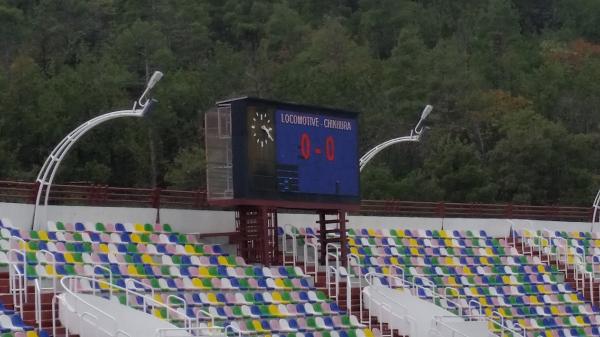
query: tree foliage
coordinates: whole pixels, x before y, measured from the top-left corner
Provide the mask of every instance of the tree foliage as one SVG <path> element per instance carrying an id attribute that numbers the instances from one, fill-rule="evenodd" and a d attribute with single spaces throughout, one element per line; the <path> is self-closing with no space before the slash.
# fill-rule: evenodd
<path id="1" fill-rule="evenodd" d="M 115 120 L 86 135 L 70 153 L 57 177 L 59 181 L 104 183 L 121 186 L 200 188 L 204 185 L 202 115 L 219 99 L 246 94 L 361 111 L 360 152 L 364 151 L 386 139 L 408 133 L 425 103 L 436 106 L 424 142 L 388 149 L 367 167 L 361 177 L 364 198 L 459 201 L 587 204 L 598 185 L 600 125 L 600 55 L 599 2 L 594 0 L 555 1 L 533 0 L 344 0 L 335 2 L 287 0 L 222 0 L 142 1 L 138 0 L 0 1 L 0 178 L 32 180 L 53 146 L 71 129 L 95 115 L 130 106 L 155 68 L 167 74 L 155 93 L 161 102 L 148 120 Z"/>

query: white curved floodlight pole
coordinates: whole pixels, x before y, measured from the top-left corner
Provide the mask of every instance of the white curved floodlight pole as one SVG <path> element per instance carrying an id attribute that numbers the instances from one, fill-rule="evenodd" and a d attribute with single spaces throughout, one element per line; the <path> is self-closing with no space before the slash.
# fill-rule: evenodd
<path id="1" fill-rule="evenodd" d="M 593 232 L 597 219 L 598 215 L 598 211 L 600 208 L 600 190 L 598 191 L 593 203 L 593 212 L 591 226 L 590 231 Z"/>
<path id="2" fill-rule="evenodd" d="M 420 119 L 416 125 L 411 131 L 409 136 L 400 137 L 388 140 L 374 147 L 365 153 L 359 160 L 359 166 L 360 172 L 368 164 L 373 157 L 386 148 L 392 145 L 404 142 L 419 142 L 423 131 L 423 123 L 432 111 L 433 107 L 434 106 L 428 105 L 424 108 Z"/>
<path id="3" fill-rule="evenodd" d="M 32 230 L 37 223 L 45 223 L 47 219 L 47 208 L 51 186 L 58 168 L 71 147 L 84 135 L 89 131 L 98 125 L 110 120 L 125 117 L 143 117 L 147 115 L 155 101 L 147 97 L 150 92 L 163 75 L 160 71 L 155 71 L 141 96 L 133 105 L 132 109 L 115 111 L 98 116 L 82 124 L 72 131 L 57 144 L 45 161 L 36 179 L 38 186 L 33 215 Z M 40 205 L 42 194 L 44 194 L 44 204 Z"/>

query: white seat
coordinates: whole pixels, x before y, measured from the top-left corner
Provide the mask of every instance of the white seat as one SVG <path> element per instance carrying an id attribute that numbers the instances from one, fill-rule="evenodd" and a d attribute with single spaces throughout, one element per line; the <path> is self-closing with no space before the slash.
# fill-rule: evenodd
<path id="1" fill-rule="evenodd" d="M 52 221 L 48 221 L 47 226 L 48 231 L 53 232 L 59 231 L 58 230 L 56 226 L 56 222 Z M 3 222 L 4 224 L 4 221 Z"/>
<path id="2" fill-rule="evenodd" d="M 133 223 L 125 223 L 123 224 L 126 231 L 130 233 L 135 232 L 135 227 Z"/>

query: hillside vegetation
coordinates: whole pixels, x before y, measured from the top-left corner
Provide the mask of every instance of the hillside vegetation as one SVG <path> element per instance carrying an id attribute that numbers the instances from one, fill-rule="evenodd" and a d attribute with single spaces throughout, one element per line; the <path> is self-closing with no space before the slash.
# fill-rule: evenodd
<path id="1" fill-rule="evenodd" d="M 342 0 L 334 1 L 312 0 L 245 1 L 233 0 L 86 0 L 0 0 L 0 179 L 33 180 L 45 157 L 61 138 L 80 123 L 98 114 L 131 106 L 153 70 L 160 69 L 166 75 L 154 94 L 161 102 L 150 119 L 114 121 L 90 133 L 73 149 L 58 175 L 58 182 L 85 182 L 125 186 L 152 186 L 197 189 L 204 185 L 203 115 L 218 99 L 246 95 L 345 108 L 361 112 L 361 153 L 383 140 L 408 133 L 426 103 L 435 106 L 424 142 L 388 149 L 362 173 L 363 198 L 588 205 L 599 185 L 600 157 L 600 0 Z"/>

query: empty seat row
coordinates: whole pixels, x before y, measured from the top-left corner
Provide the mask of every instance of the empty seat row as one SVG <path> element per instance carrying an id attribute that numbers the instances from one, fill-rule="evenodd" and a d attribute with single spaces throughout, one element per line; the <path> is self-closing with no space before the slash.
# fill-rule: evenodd
<path id="1" fill-rule="evenodd" d="M 95 223 L 89 222 L 83 222 L 69 223 L 48 221 L 48 231 L 82 231 L 104 233 L 122 232 L 135 233 L 171 233 L 173 228 L 168 224 L 157 224 L 153 225 L 148 223 L 144 224 L 138 223 L 118 223 L 114 224 L 110 223 L 105 224 L 100 222 Z"/>

